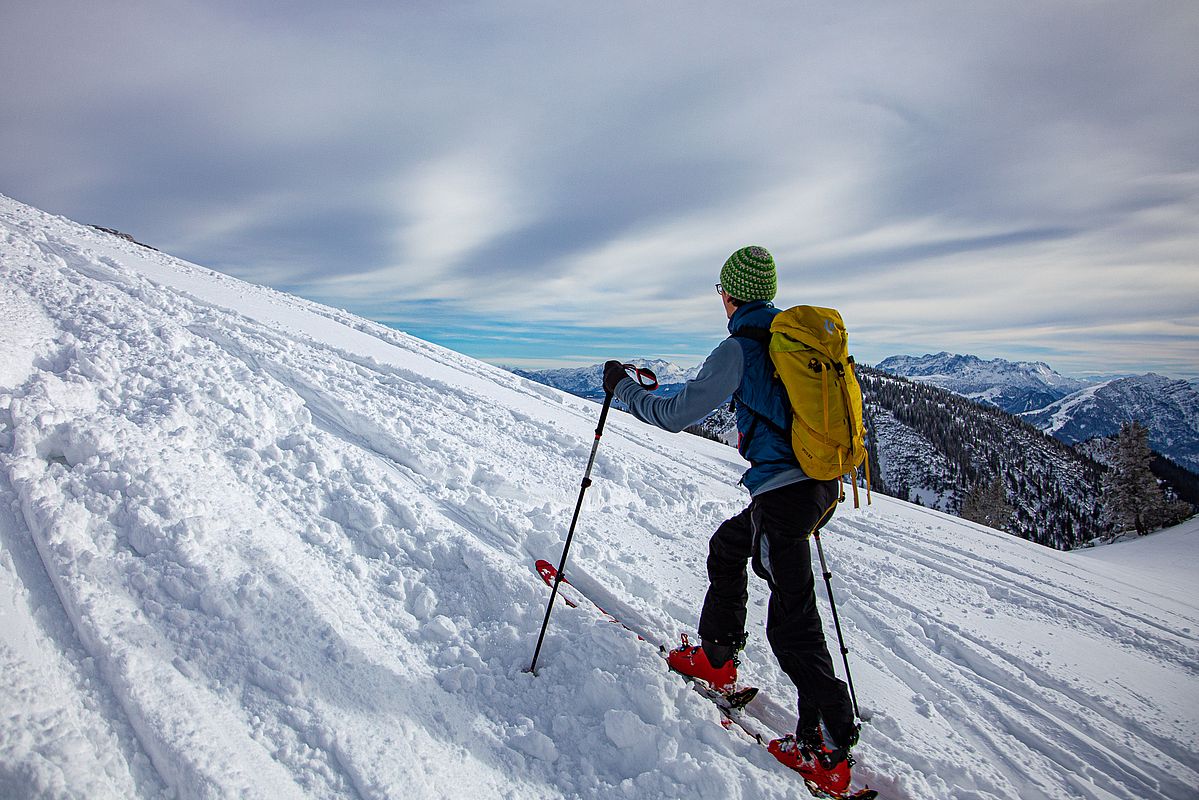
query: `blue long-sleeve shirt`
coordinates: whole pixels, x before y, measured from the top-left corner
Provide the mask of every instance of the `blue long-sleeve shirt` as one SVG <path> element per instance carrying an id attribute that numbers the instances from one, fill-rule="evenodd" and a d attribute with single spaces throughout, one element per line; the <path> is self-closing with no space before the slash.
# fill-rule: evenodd
<path id="1" fill-rule="evenodd" d="M 671 396 L 657 396 L 646 391 L 631 377 L 624 378 L 615 387 L 614 396 L 624 402 L 638 419 L 672 432 L 679 432 L 688 426 L 700 421 L 737 391 L 744 377 L 745 357 L 742 346 L 731 337 L 721 341 L 704 362 L 695 378 L 687 382 L 679 392 Z M 796 462 L 795 466 L 774 464 L 760 480 L 746 484 L 754 496 L 808 478 Z M 750 469 L 743 478 L 743 483 L 754 469 Z"/>
<path id="2" fill-rule="evenodd" d="M 704 362 L 695 378 L 687 382 L 680 391 L 671 396 L 658 396 L 645 391 L 631 378 L 626 378 L 617 385 L 613 395 L 623 401 L 640 420 L 672 432 L 678 432 L 702 419 L 727 400 L 738 389 L 743 375 L 744 359 L 741 347 L 731 337 L 721 342 Z"/>

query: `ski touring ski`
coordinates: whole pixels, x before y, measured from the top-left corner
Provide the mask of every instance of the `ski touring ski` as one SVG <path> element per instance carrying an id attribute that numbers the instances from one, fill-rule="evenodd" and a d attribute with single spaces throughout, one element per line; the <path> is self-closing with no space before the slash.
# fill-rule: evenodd
<path id="1" fill-rule="evenodd" d="M 729 730 L 734 730 L 769 751 L 772 735 L 744 710 L 760 692 L 757 687 L 742 687 L 727 693 L 718 691 L 702 680 L 678 672 L 672 669 L 673 673 L 685 679 L 697 693 L 714 703 L 721 713 L 721 725 Z M 619 625 L 649 644 L 657 644 L 658 653 L 665 663 L 669 651 L 666 645 L 651 641 L 590 600 L 563 576 L 557 590 L 569 607 L 589 606 L 609 621 Z M 868 788 L 852 791 L 836 792 L 820 786 L 801 770 L 793 768 L 800 776 L 811 795 L 822 800 L 874 800 L 879 795 L 876 791 Z M 546 560 L 536 560 L 535 567 L 537 573 L 547 585 L 552 587 L 558 578 L 557 569 Z"/>

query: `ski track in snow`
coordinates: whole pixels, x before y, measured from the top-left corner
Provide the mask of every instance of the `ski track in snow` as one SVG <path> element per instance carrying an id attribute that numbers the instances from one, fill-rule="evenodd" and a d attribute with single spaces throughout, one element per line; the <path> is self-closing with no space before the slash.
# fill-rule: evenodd
<path id="1" fill-rule="evenodd" d="M 549 594 L 531 568 L 535 557 L 558 561 L 600 408 L 352 315 L 240 282 L 0 198 L 0 316 L 21 321 L 0 326 L 0 686 L 0 797 L 679 797 L 796 797 L 803 788 L 761 748 L 721 729 L 714 707 L 668 673 L 651 647 L 585 608 L 556 606 L 536 677 L 525 673 Z M 842 508 L 823 534 L 865 725 L 856 776 L 891 798 L 1193 798 L 1199 779 L 1199 598 L 1116 578 L 1106 564 L 1052 551 L 925 509 L 878 497 L 870 509 Z M 746 501 L 734 486 L 743 467 L 733 450 L 695 437 L 670 436 L 613 413 L 601 445 L 566 574 L 587 596 L 654 641 L 671 642 L 694 626 L 703 591 L 707 535 Z M 794 725 L 794 692 L 765 645 L 765 586 L 751 578 L 750 636 L 741 677 L 764 690 L 747 712 L 777 734 Z M 828 636 L 837 641 L 820 588 Z"/>

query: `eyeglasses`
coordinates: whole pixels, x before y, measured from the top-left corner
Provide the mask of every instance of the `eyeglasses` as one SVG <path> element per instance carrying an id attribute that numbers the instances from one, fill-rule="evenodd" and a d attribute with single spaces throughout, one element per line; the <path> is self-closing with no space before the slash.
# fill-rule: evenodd
<path id="1" fill-rule="evenodd" d="M 718 294 L 723 294 L 724 292 L 723 288 L 722 283 L 716 283 L 715 286 L 716 290 Z"/>

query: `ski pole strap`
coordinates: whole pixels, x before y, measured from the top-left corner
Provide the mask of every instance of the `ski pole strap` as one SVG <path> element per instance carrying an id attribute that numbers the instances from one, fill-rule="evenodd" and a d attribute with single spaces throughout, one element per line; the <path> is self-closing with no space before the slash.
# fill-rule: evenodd
<path id="1" fill-rule="evenodd" d="M 659 386 L 658 379 L 653 371 L 646 368 L 640 368 L 632 364 L 623 364 L 624 369 L 628 372 L 633 372 L 632 376 L 642 388 L 648 391 L 655 391 Z"/>

